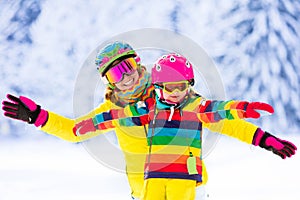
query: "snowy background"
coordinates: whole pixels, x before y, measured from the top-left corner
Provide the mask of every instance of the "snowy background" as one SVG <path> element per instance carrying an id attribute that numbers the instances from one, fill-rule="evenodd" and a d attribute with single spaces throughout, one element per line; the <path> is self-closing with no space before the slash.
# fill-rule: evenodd
<path id="1" fill-rule="evenodd" d="M 300 65 L 300 1 L 282 0 L 226 1 L 222 2 L 214 0 L 209 1 L 199 0 L 184 1 L 158 0 L 99 1 L 17 0 L 13 1 L 3 0 L 0 3 L 0 100 L 4 99 L 7 92 L 31 97 L 44 108 L 71 118 L 73 117 L 73 101 L 74 87 L 79 70 L 87 57 L 96 46 L 113 36 L 132 30 L 144 28 L 164 28 L 185 35 L 203 47 L 215 62 L 222 77 L 226 92 L 227 99 L 243 99 L 251 101 L 266 101 L 275 107 L 275 114 L 252 122 L 281 137 L 291 140 L 300 147 Z M 33 127 L 4 118 L 1 113 L 0 118 L 0 200 L 29 199 L 129 199 L 129 188 L 125 175 L 105 167 L 92 158 L 81 145 L 67 143 L 38 131 Z M 300 199 L 299 173 L 300 161 L 298 154 L 292 159 L 283 161 L 270 153 L 259 149 L 255 149 L 230 139 L 222 137 L 216 148 L 206 159 L 210 178 L 206 190 L 211 200 L 226 199 Z"/>

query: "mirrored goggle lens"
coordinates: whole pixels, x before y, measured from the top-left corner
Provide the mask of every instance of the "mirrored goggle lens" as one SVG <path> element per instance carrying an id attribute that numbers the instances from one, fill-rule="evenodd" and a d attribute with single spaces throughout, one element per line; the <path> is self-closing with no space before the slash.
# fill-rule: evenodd
<path id="1" fill-rule="evenodd" d="M 134 58 L 127 58 L 127 59 L 119 63 L 110 69 L 108 71 L 105 75 L 109 82 L 111 83 L 115 83 L 119 82 L 123 79 L 123 75 L 126 74 L 132 74 L 138 67 L 138 66 Z"/>
<path id="2" fill-rule="evenodd" d="M 178 82 L 170 83 L 163 83 L 163 87 L 166 92 L 171 93 L 175 91 L 177 88 L 180 91 L 185 91 L 188 87 L 188 82 L 186 81 L 182 82 Z"/>

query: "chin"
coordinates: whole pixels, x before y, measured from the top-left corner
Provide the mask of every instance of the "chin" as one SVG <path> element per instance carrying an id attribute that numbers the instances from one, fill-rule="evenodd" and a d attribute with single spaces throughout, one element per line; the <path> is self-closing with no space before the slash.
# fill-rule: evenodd
<path id="1" fill-rule="evenodd" d="M 126 90 L 132 90 L 134 88 L 134 84 L 133 86 L 128 86 Z"/>
<path id="2" fill-rule="evenodd" d="M 172 102 L 175 103 L 179 103 L 180 101 L 181 100 L 171 98 L 171 99 L 168 100 Z"/>

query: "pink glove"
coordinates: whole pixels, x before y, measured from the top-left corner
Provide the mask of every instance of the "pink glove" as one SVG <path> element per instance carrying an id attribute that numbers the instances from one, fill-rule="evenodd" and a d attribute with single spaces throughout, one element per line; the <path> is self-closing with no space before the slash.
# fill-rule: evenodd
<path id="1" fill-rule="evenodd" d="M 92 118 L 86 120 L 84 120 L 76 124 L 74 128 L 73 127 L 73 132 L 75 136 L 83 135 L 89 132 L 93 132 L 97 130 L 96 129 L 93 122 Z"/>
<path id="2" fill-rule="evenodd" d="M 45 110 L 41 109 L 40 105 L 38 105 L 33 101 L 27 97 L 21 96 L 19 98 L 14 96 L 10 94 L 7 95 L 8 101 L 4 101 L 2 102 L 3 106 L 2 108 L 4 111 L 4 115 L 10 118 L 24 121 L 30 124 L 33 124 L 37 127 L 45 125 L 48 119 L 48 112 Z"/>
<path id="3" fill-rule="evenodd" d="M 282 140 L 274 136 L 267 132 L 262 131 L 260 128 L 258 128 L 253 138 L 252 144 L 256 146 L 259 146 L 267 150 L 271 151 L 275 154 L 279 156 L 283 159 L 287 158 L 285 157 L 290 157 L 296 153 L 297 147 L 292 143 L 288 141 L 284 140 Z"/>

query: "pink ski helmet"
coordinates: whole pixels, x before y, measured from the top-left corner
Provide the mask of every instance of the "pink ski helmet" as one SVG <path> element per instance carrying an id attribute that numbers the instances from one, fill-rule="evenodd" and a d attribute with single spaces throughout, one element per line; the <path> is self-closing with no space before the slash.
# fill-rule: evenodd
<path id="1" fill-rule="evenodd" d="M 190 82 L 191 85 L 195 84 L 194 83 L 194 76 L 192 64 L 184 57 L 181 55 L 175 53 L 172 53 L 165 55 L 158 59 L 156 63 L 154 65 L 152 69 L 152 83 L 155 84 L 166 82 L 174 82 L 186 80 Z"/>

